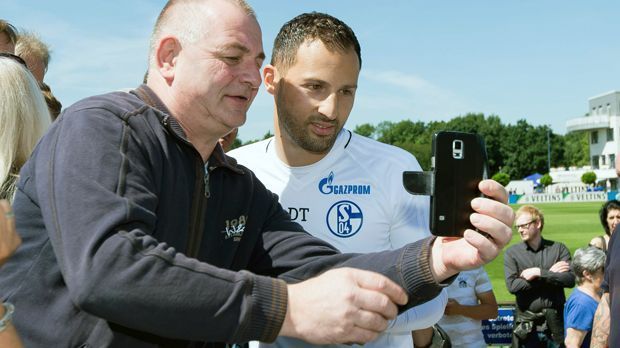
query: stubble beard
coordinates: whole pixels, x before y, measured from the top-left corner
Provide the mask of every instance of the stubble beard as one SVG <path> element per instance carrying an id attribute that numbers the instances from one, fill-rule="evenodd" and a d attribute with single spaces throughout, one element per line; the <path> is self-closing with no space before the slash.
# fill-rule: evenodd
<path id="1" fill-rule="evenodd" d="M 282 131 L 286 133 L 287 137 L 300 147 L 306 151 L 318 154 L 323 154 L 328 152 L 334 144 L 339 133 L 342 127 L 337 120 L 332 120 L 320 115 L 312 115 L 301 122 L 298 122 L 296 117 L 291 113 L 280 96 L 276 102 L 278 122 Z M 313 122 L 330 123 L 335 127 L 336 131 L 331 136 L 319 136 L 312 134 L 309 128 Z"/>

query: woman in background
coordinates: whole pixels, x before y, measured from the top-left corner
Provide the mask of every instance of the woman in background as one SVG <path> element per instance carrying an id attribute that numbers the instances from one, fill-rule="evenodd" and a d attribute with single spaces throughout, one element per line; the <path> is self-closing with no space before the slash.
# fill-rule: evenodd
<path id="1" fill-rule="evenodd" d="M 0 53 L 0 199 L 7 199 L 12 202 L 19 171 L 32 152 L 36 144 L 50 124 L 51 118 L 45 100 L 37 82 L 28 69 L 24 61 L 19 57 L 9 53 Z"/>
<path id="2" fill-rule="evenodd" d="M 605 231 L 605 235 L 595 237 L 590 241 L 589 245 L 596 247 L 606 252 L 609 241 L 611 235 L 614 231 L 617 225 L 620 221 L 620 201 L 616 200 L 610 200 L 605 203 L 601 208 L 599 214 L 601 223 Z"/>
<path id="3" fill-rule="evenodd" d="M 587 247 L 576 250 L 572 264 L 572 268 L 575 275 L 577 285 L 565 304 L 564 312 L 565 334 L 565 344 L 567 348 L 582 347 L 590 347 L 590 344 L 594 315 L 601 297 L 601 286 L 604 276 L 604 268 L 606 256 L 602 250 L 594 247 Z"/>

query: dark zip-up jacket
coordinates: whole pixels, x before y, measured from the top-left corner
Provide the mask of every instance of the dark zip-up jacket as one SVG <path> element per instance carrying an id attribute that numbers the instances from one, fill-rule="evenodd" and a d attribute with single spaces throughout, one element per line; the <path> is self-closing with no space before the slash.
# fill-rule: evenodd
<path id="1" fill-rule="evenodd" d="M 90 347 L 225 346 L 220 342 L 273 341 L 281 328 L 287 305 L 286 283 L 304 280 L 330 268 L 349 266 L 377 271 L 388 276 L 408 291 L 411 300 L 402 310 L 436 297 L 442 286 L 433 281 L 429 266 L 430 238 L 398 250 L 365 255 L 341 254 L 328 244 L 304 232 L 279 205 L 277 197 L 266 189 L 247 168 L 238 165 L 217 147 L 209 159 L 207 176 L 201 156 L 188 141 L 176 120 L 148 87 L 142 86 L 133 93 L 117 92 L 85 99 L 66 110 L 43 138 L 22 170 L 14 205 L 17 228 L 23 240 L 22 246 L 0 273 L 0 296 L 16 305 L 14 322 L 27 347 Z"/>

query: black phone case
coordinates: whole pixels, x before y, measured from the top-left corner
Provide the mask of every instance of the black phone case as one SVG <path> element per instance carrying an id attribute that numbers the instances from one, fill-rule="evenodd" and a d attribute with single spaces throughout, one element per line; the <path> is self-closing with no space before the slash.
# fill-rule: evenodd
<path id="1" fill-rule="evenodd" d="M 483 138 L 476 134 L 460 132 L 444 131 L 434 134 L 432 143 L 433 151 L 433 158 L 432 163 L 434 174 L 433 191 L 431 197 L 431 205 L 430 226 L 433 234 L 439 236 L 462 237 L 466 229 L 475 229 L 471 224 L 469 218 L 473 210 L 471 206 L 471 200 L 482 195 L 478 188 L 478 183 L 486 177 L 486 150 Z"/>

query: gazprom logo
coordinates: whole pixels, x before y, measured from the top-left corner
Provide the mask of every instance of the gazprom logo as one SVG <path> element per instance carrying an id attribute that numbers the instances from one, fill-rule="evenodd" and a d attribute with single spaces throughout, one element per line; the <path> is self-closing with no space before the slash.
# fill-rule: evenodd
<path id="1" fill-rule="evenodd" d="M 358 205 L 351 201 L 345 200 L 338 202 L 331 206 L 327 213 L 326 220 L 327 225 L 332 234 L 338 237 L 345 238 L 353 236 L 361 229 L 363 222 L 363 213 Z"/>
<path id="2" fill-rule="evenodd" d="M 321 193 L 326 194 L 344 195 L 348 194 L 357 195 L 369 195 L 371 191 L 371 185 L 333 185 L 334 173 L 331 171 L 328 177 L 324 178 L 319 181 L 318 188 Z"/>

